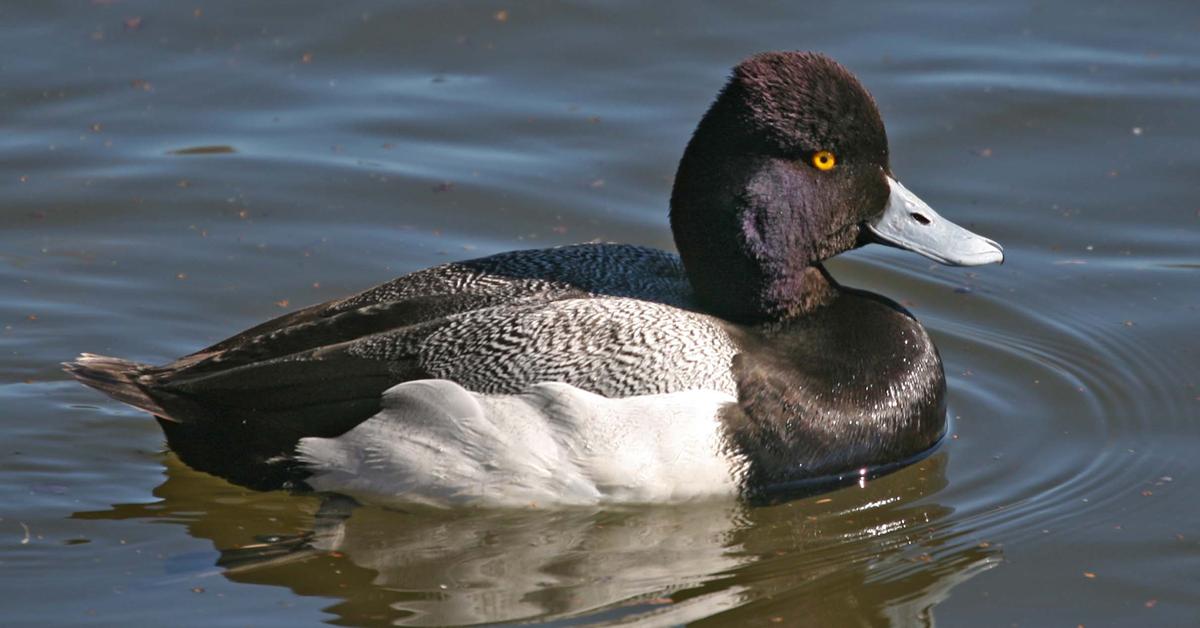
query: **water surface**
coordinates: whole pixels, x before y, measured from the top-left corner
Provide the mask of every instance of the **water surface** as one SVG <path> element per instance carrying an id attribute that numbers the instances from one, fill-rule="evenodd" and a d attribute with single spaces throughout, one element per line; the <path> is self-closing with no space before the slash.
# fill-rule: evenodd
<path id="1" fill-rule="evenodd" d="M 5 2 L 0 8 L 0 466 L 0 615 L 10 624 L 461 624 L 535 621 L 563 625 L 643 620 L 653 624 L 1186 626 L 1200 617 L 1200 386 L 1200 149 L 1200 7 L 1191 2 L 759 3 L 157 2 L 80 0 Z M 288 310 L 345 294 L 432 264 L 513 249 L 603 239 L 672 248 L 665 210 L 676 162 L 693 127 L 735 62 L 756 50 L 824 50 L 852 68 L 876 96 L 888 125 L 894 171 L 940 213 L 1006 245 L 1004 266 L 953 270 L 880 246 L 856 251 L 829 264 L 838 280 L 904 302 L 932 332 L 947 367 L 952 434 L 932 458 L 866 485 L 759 509 L 728 503 L 598 510 L 445 512 L 354 509 L 335 499 L 247 491 L 185 467 L 167 452 L 153 420 L 67 380 L 56 364 L 84 351 L 162 362 Z"/>

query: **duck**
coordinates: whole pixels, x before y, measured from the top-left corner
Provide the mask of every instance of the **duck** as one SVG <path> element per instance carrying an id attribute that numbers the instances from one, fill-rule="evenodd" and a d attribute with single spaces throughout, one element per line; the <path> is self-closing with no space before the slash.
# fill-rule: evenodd
<path id="1" fill-rule="evenodd" d="M 907 309 L 881 295 L 839 285 L 822 263 L 833 256 L 872 243 L 888 244 L 952 266 L 1004 262 L 1002 246 L 945 219 L 899 182 L 891 170 L 885 126 L 873 98 L 851 72 L 828 56 L 811 51 L 757 53 L 736 65 L 685 146 L 669 201 L 669 220 L 677 252 L 619 243 L 590 243 L 501 253 L 412 272 L 351 296 L 296 310 L 169 363 L 156 366 L 85 353 L 63 367 L 80 382 L 156 417 L 170 448 L 190 467 L 256 490 L 328 491 L 383 504 L 516 506 L 657 503 L 724 497 L 753 501 L 826 482 L 889 472 L 929 453 L 944 437 L 946 382 L 941 358 L 927 331 Z"/>

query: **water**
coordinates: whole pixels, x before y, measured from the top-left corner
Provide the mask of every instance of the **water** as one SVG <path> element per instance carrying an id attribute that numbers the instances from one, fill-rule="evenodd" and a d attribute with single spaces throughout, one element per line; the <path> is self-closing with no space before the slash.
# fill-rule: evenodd
<path id="1" fill-rule="evenodd" d="M 8 624 L 161 623 L 220 625 L 546 622 L 557 625 L 641 619 L 650 623 L 858 625 L 1193 625 L 1200 616 L 1200 456 L 1200 341 L 1200 179 L 1200 8 L 1191 2 L 829 3 L 629 3 L 152 2 L 4 2 L 0 11 L 0 483 L 0 614 Z M 670 248 L 665 210 L 674 168 L 689 134 L 733 63 L 756 50 L 799 48 L 825 50 L 855 71 L 878 99 L 889 129 L 895 172 L 940 213 L 1006 245 L 1004 266 L 956 270 L 874 246 L 829 264 L 841 282 L 884 294 L 908 305 L 934 335 L 947 367 L 952 434 L 935 456 L 862 487 L 759 509 L 724 503 L 586 511 L 452 512 L 356 510 L 308 496 L 249 492 L 186 468 L 166 452 L 154 421 L 67 380 L 56 364 L 82 350 L 162 362 L 292 308 L 349 293 L 427 265 L 517 248 L 606 239 Z"/>

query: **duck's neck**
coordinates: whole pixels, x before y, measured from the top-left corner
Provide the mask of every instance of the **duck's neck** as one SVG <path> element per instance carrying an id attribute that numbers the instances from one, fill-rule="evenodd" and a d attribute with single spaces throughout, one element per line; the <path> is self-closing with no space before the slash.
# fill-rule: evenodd
<path id="1" fill-rule="evenodd" d="M 768 320 L 788 320 L 807 315 L 819 308 L 830 303 L 837 295 L 838 285 L 821 263 L 816 263 L 797 272 L 781 275 L 765 280 L 761 286 L 758 301 L 762 313 L 767 315 Z"/>
<path id="2" fill-rule="evenodd" d="M 766 272 L 760 267 L 746 267 L 733 262 L 706 264 L 697 264 L 695 258 L 688 260 L 685 256 L 685 267 L 700 305 L 708 312 L 723 319 L 744 324 L 757 324 L 793 320 L 810 314 L 835 299 L 840 287 L 820 263 L 795 269 L 771 269 L 779 272 Z"/>

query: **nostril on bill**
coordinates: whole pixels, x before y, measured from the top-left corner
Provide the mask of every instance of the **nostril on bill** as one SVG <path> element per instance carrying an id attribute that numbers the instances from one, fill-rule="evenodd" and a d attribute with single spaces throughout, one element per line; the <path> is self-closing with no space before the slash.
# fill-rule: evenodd
<path id="1" fill-rule="evenodd" d="M 927 225 L 931 224 L 931 220 L 923 214 L 917 212 L 913 212 L 909 214 L 912 218 L 922 225 Z"/>

